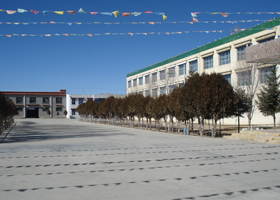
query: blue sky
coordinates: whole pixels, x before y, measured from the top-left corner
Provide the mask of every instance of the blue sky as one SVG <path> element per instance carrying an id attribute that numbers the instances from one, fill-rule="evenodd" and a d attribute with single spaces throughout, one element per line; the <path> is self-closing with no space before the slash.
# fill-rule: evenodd
<path id="1" fill-rule="evenodd" d="M 0 24 L 0 35 L 15 34 L 86 34 L 123 33 L 143 33 L 158 32 L 162 34 L 132 35 L 126 35 L 74 36 L 28 37 L 16 36 L 8 37 L 4 36 L 0 37 L 0 66 L 1 70 L 0 83 L 0 91 L 58 91 L 65 88 L 69 94 L 81 94 L 84 90 L 84 94 L 96 94 L 105 93 L 126 94 L 126 74 L 156 63 L 229 35 L 231 30 L 238 25 L 240 29 L 252 27 L 261 22 L 237 23 L 233 24 L 229 23 L 167 23 L 171 22 L 183 22 L 192 21 L 191 12 L 203 12 L 196 16 L 199 21 L 269 20 L 280 16 L 276 14 L 243 14 L 243 12 L 279 12 L 279 1 L 275 0 L 262 1 L 246 0 L 223 1 L 219 0 L 114 0 L 11 0 L 7 1 L 1 0 L 0 9 L 7 10 L 17 10 L 18 8 L 41 11 L 47 10 L 56 11 L 78 10 L 82 7 L 85 12 L 112 12 L 119 9 L 120 13 L 117 19 L 113 16 L 84 14 L 77 13 L 73 16 L 68 13 L 61 15 L 53 13 L 48 13 L 44 16 L 42 12 L 35 14 L 31 12 L 25 13 L 17 13 L 9 15 L 5 12 L 0 12 L 0 22 L 39 22 L 39 24 L 17 25 L 4 23 Z M 164 12 L 168 20 L 163 21 L 162 16 L 154 14 L 143 14 L 139 16 L 121 17 L 122 12 L 146 12 L 144 11 Z M 120 22 L 120 24 L 83 24 L 79 25 L 75 24 L 40 24 L 40 22 L 51 22 Z M 213 15 L 204 12 L 227 12 L 232 13 L 241 12 L 241 14 L 232 14 L 225 17 L 219 14 Z M 222 33 L 199 33 L 191 31 L 206 31 L 210 30 L 223 30 Z M 156 25 L 144 24 L 131 24 L 131 22 L 164 22 Z M 167 36 L 166 32 L 182 32 L 189 31 L 191 33 L 173 34 Z"/>

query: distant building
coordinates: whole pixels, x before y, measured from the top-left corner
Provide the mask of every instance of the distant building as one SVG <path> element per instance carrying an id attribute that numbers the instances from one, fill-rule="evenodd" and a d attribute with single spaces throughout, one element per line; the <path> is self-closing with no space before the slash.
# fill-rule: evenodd
<path id="1" fill-rule="evenodd" d="M 26 92 L 4 91 L 0 91 L 5 95 L 6 99 L 10 99 L 13 101 L 17 108 L 19 114 L 13 117 L 16 118 L 47 118 L 51 117 L 56 118 L 62 118 L 66 116 L 64 116 L 64 112 L 66 109 L 66 90 L 61 90 L 58 92 Z M 50 110 L 50 115 L 48 114 L 48 110 Z"/>
<path id="2" fill-rule="evenodd" d="M 67 94 L 66 97 L 66 105 L 67 115 L 66 117 L 71 119 L 75 119 L 80 117 L 79 113 L 76 110 L 80 104 L 85 103 L 90 99 L 91 99 L 99 103 L 100 102 L 103 100 L 107 99 L 108 97 L 113 96 L 116 98 L 118 98 L 116 97 L 122 98 L 126 95 L 118 95 L 112 94 L 106 93 L 108 94 L 100 94 L 96 95 L 92 94 L 93 95 L 79 94 Z"/>

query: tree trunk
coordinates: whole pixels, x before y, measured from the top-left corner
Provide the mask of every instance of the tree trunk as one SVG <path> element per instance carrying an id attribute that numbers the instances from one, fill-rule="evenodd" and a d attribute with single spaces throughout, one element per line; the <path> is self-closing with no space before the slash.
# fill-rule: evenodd
<path id="1" fill-rule="evenodd" d="M 274 113 L 273 116 L 274 130 L 276 127 L 276 117 Z"/>

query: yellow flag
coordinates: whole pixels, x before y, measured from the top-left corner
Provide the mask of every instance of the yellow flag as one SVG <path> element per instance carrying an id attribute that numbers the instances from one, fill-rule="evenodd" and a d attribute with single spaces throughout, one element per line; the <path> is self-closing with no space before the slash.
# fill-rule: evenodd
<path id="1" fill-rule="evenodd" d="M 111 13 L 115 14 L 114 15 L 116 19 L 119 13 L 119 11 L 115 11 Z"/>
<path id="2" fill-rule="evenodd" d="M 0 13 L 1 12 L 5 10 L 0 9 Z"/>
<path id="3" fill-rule="evenodd" d="M 54 11 L 54 13 L 61 15 L 65 14 L 64 13 L 64 11 Z"/>
<path id="4" fill-rule="evenodd" d="M 163 20 L 166 20 L 167 18 L 167 16 L 165 15 L 163 15 Z"/>

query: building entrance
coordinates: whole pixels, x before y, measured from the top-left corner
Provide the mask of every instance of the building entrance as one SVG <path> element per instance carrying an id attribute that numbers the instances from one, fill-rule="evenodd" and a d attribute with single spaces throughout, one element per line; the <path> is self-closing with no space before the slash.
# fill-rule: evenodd
<path id="1" fill-rule="evenodd" d="M 27 116 L 25 117 L 30 118 L 39 118 L 39 108 L 30 108 L 26 110 L 27 114 Z"/>

